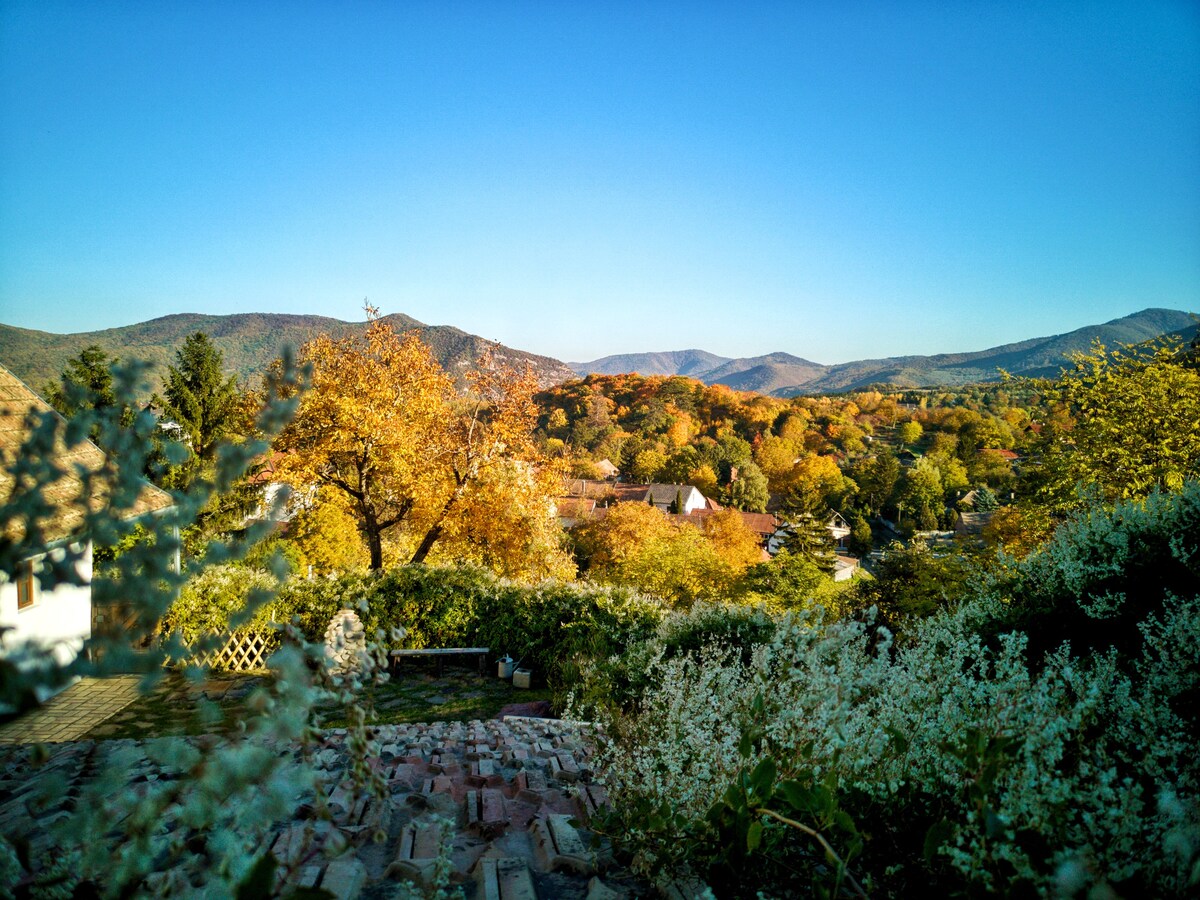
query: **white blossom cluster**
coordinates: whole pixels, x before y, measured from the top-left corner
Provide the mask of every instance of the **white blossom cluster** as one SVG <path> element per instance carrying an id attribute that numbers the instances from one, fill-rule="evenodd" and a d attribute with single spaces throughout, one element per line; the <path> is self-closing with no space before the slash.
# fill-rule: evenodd
<path id="1" fill-rule="evenodd" d="M 933 864 L 950 866 L 978 888 L 1001 892 L 1015 879 L 1027 880 L 1048 896 L 1133 883 L 1165 897 L 1195 891 L 1200 853 L 1200 763 L 1195 733 L 1183 710 L 1200 689 L 1200 598 L 1165 595 L 1159 611 L 1142 619 L 1140 652 L 1128 659 L 1111 650 L 1075 654 L 1068 642 L 1044 657 L 1032 658 L 1027 635 L 1014 631 L 987 638 L 984 624 L 1002 619 L 1005 601 L 981 593 L 957 608 L 922 622 L 902 648 L 893 647 L 889 633 L 858 622 L 824 622 L 820 610 L 784 616 L 772 643 L 759 648 L 747 664 L 728 646 L 713 644 L 694 654 L 665 661 L 660 652 L 646 663 L 648 689 L 636 714 L 608 724 L 618 739 L 606 752 L 610 792 L 619 806 L 665 802 L 683 816 L 692 839 L 703 840 L 705 813 L 742 767 L 769 753 L 783 776 L 802 770 L 835 775 L 841 790 L 871 800 L 877 809 L 916 803 L 918 814 L 938 810 L 950 823 Z M 1030 567 L 1080 590 L 1122 570 L 1122 553 L 1137 553 L 1137 530 L 1127 527 L 1132 516 L 1162 514 L 1126 509 L 1081 520 Z M 918 860 L 873 859 L 869 841 L 862 860 L 885 893 L 888 873 L 923 864 Z M 764 736 L 750 761 L 738 754 L 739 738 L 754 729 Z M 1181 535 L 1175 556 L 1191 554 L 1192 545 Z M 1086 611 L 1095 618 L 1110 612 L 1096 601 Z M 867 830 L 887 829 L 887 822 L 859 822 Z M 646 847 L 643 864 L 664 850 Z M 1176 503 L 1193 502 L 1193 491 Z"/>

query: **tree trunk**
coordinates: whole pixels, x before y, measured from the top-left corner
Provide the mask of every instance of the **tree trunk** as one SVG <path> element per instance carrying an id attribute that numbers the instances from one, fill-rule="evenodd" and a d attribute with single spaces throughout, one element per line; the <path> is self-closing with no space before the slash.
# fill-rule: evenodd
<path id="1" fill-rule="evenodd" d="M 383 566 L 381 532 L 376 515 L 373 510 L 366 506 L 362 506 L 362 511 L 365 531 L 370 554 L 370 570 L 375 571 L 382 571 Z"/>
<path id="2" fill-rule="evenodd" d="M 418 564 L 423 562 L 443 532 L 443 524 L 447 516 L 457 503 L 466 487 L 466 482 L 464 479 L 455 489 L 444 505 L 440 514 L 426 533 L 410 561 L 410 564 Z"/>
<path id="3" fill-rule="evenodd" d="M 439 522 L 429 529 L 423 539 L 410 561 L 410 564 L 419 564 L 423 562 L 439 538 L 442 532 L 442 528 L 441 519 Z"/>

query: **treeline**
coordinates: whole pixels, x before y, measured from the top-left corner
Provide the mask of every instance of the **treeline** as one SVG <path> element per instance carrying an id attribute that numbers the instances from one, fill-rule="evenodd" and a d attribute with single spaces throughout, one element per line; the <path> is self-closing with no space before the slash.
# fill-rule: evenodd
<path id="1" fill-rule="evenodd" d="M 680 377 L 592 376 L 539 393 L 531 376 L 487 358 L 461 393 L 415 334 L 397 335 L 386 322 L 374 322 L 365 335 L 313 339 L 298 354 L 312 372 L 291 424 L 247 476 L 210 500 L 184 537 L 185 555 L 198 553 L 216 535 L 237 534 L 248 521 L 271 516 L 271 493 L 281 484 L 292 489 L 287 528 L 255 556 L 281 552 L 294 572 L 325 573 L 387 568 L 404 562 L 471 563 L 523 581 L 577 576 L 657 594 L 676 606 L 706 598 L 821 597 L 830 604 L 846 598 L 827 584 L 832 544 L 821 525 L 837 510 L 850 526 L 850 551 L 861 556 L 880 546 L 881 520 L 905 533 L 953 528 L 960 509 L 988 512 L 985 542 L 1022 556 L 1043 543 L 1064 514 L 1090 498 L 1109 501 L 1177 487 L 1200 471 L 1195 424 L 1199 419 L 1194 348 L 1093 349 L 1057 380 L 1022 380 L 955 391 L 862 392 L 836 397 L 780 399 L 738 392 Z M 216 476 L 219 443 L 252 440 L 262 397 L 224 371 L 220 353 L 202 332 L 186 338 L 149 410 L 122 409 L 120 416 L 152 415 L 157 447 L 145 474 L 163 487 L 179 490 Z M 638 510 L 611 511 L 564 534 L 553 514 L 565 475 L 588 476 L 601 459 L 610 459 L 630 480 L 689 484 L 732 508 L 755 513 L 769 508 L 792 526 L 787 555 L 764 562 L 755 535 L 732 515 L 709 520 L 700 529 Z M 97 348 L 87 348 L 46 391 L 63 413 L 102 410 L 115 404 L 113 361 Z M 876 585 L 856 589 L 881 607 L 924 608 L 928 583 L 951 575 L 916 545 L 879 564 L 877 578 L 912 586 L 898 604 Z"/>

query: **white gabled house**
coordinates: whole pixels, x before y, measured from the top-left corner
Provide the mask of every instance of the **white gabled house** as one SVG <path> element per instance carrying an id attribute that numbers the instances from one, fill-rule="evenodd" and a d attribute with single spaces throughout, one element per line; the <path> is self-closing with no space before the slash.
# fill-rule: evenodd
<path id="1" fill-rule="evenodd" d="M 38 521 L 44 537 L 44 548 L 20 561 L 11 577 L 0 572 L 0 657 L 27 643 L 50 651 L 59 665 L 66 665 L 79 653 L 92 630 L 92 548 L 90 539 L 80 533 L 84 515 L 78 505 L 83 484 L 76 473 L 78 467 L 94 471 L 104 464 L 104 453 L 89 440 L 70 448 L 58 445 L 55 462 L 67 473 L 42 492 L 52 509 Z M 29 411 L 52 412 L 50 405 L 4 367 L 0 365 L 0 503 L 9 500 L 15 482 L 9 471 L 29 433 L 25 421 Z M 61 584 L 50 591 L 43 590 L 36 575 L 45 561 L 58 553 L 60 560 L 69 548 L 76 557 L 80 586 Z M 128 516 L 138 517 L 166 510 L 174 504 L 169 494 L 147 483 Z M 0 540 L 18 540 L 23 533 L 23 524 L 18 522 L 0 522 Z M 88 503 L 103 503 L 102 498 L 90 497 Z"/>
<path id="2" fill-rule="evenodd" d="M 616 500 L 620 502 L 636 502 L 647 503 L 665 512 L 685 515 L 708 508 L 708 502 L 702 493 L 694 486 L 677 484 L 652 483 L 644 485 L 619 485 L 615 486 Z"/>

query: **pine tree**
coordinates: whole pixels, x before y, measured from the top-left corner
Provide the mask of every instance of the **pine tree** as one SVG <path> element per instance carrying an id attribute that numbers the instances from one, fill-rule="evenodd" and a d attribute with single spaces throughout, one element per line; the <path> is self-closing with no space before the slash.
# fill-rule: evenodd
<path id="1" fill-rule="evenodd" d="M 66 363 L 58 384 L 48 384 L 44 390 L 45 397 L 57 411 L 68 418 L 87 412 L 100 413 L 117 405 L 111 368 L 119 360 L 110 357 L 100 346 L 94 344 L 87 347 Z M 100 438 L 101 428 L 98 422 L 90 428 L 89 437 L 96 441 Z M 127 406 L 122 421 L 132 416 Z"/>
<path id="2" fill-rule="evenodd" d="M 999 508 L 1000 504 L 996 494 L 987 486 L 985 485 L 976 490 L 975 509 L 981 512 L 986 512 L 993 511 Z"/>
<path id="3" fill-rule="evenodd" d="M 162 407 L 166 417 L 182 427 L 195 457 L 203 462 L 213 461 L 219 441 L 234 435 L 239 417 L 239 393 L 235 377 L 223 375 L 223 356 L 204 332 L 196 332 L 188 337 L 176 356 L 178 364 L 170 366 L 162 397 L 155 396 L 155 402 Z"/>
<path id="4" fill-rule="evenodd" d="M 823 502 L 808 492 L 793 490 L 786 495 L 781 510 L 781 516 L 787 524 L 787 535 L 783 543 L 784 549 L 794 555 L 806 558 L 827 574 L 833 571 L 836 560 L 835 543 L 827 524 L 831 512 Z"/>

